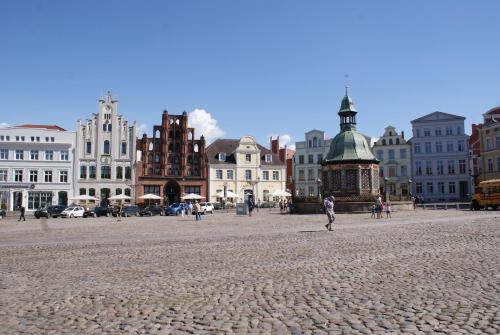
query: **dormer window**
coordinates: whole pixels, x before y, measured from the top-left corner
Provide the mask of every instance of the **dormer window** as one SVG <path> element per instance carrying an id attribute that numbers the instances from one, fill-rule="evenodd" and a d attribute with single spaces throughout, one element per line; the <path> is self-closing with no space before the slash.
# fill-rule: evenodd
<path id="1" fill-rule="evenodd" d="M 266 154 L 265 157 L 265 162 L 267 163 L 271 163 L 272 161 L 272 155 L 270 154 Z"/>
<path id="2" fill-rule="evenodd" d="M 226 153 L 222 152 L 218 154 L 218 157 L 219 161 L 226 161 Z"/>
<path id="3" fill-rule="evenodd" d="M 246 154 L 245 157 L 246 162 L 251 162 L 251 154 Z"/>

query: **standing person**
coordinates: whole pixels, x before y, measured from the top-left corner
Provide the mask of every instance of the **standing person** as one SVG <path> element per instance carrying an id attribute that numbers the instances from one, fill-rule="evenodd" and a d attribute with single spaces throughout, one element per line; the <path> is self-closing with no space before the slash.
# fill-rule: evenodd
<path id="1" fill-rule="evenodd" d="M 281 198 L 279 202 L 280 210 L 280 214 L 283 214 L 283 201 Z"/>
<path id="2" fill-rule="evenodd" d="M 370 206 L 371 213 L 371 217 L 369 218 L 374 219 L 376 218 L 376 208 L 375 204 L 372 204 L 371 208 Z"/>
<path id="3" fill-rule="evenodd" d="M 20 212 L 20 216 L 18 221 L 21 221 L 22 218 L 24 222 L 25 220 L 26 222 L 25 215 L 25 207 L 21 205 L 18 207 Z"/>
<path id="4" fill-rule="evenodd" d="M 332 196 L 330 197 L 326 197 L 324 201 L 325 212 L 327 216 L 328 220 L 328 223 L 324 226 L 330 231 L 332 230 L 332 226 L 331 226 L 335 219 L 334 214 L 334 205 L 333 200 L 334 202 L 334 197 Z"/>
<path id="5" fill-rule="evenodd" d="M 192 202 L 189 202 L 188 206 L 188 210 L 191 214 L 193 211 L 193 206 Z"/>
<path id="6" fill-rule="evenodd" d="M 179 204 L 180 207 L 181 217 L 184 217 L 185 212 L 185 208 L 183 204 Z"/>
<path id="7" fill-rule="evenodd" d="M 414 211 L 415 209 L 416 211 L 416 200 L 415 196 L 412 196 L 411 199 Z"/>
<path id="8" fill-rule="evenodd" d="M 122 205 L 120 202 L 117 206 L 117 221 L 119 222 L 121 221 L 122 213 Z"/>
<path id="9" fill-rule="evenodd" d="M 381 217 L 382 204 L 382 200 L 380 194 L 379 194 L 376 199 L 375 202 L 377 215 L 377 219 L 380 219 Z"/>
<path id="10" fill-rule="evenodd" d="M 285 199 L 283 200 L 284 214 L 288 214 L 288 204 L 287 199 Z"/>
<path id="11" fill-rule="evenodd" d="M 196 201 L 194 206 L 196 218 L 196 221 L 200 221 L 201 219 L 201 206 L 199 202 L 197 201 Z"/>
<path id="12" fill-rule="evenodd" d="M 385 208 L 386 214 L 386 218 L 392 218 L 391 213 L 391 204 L 389 200 L 387 203 L 386 201 Z"/>
<path id="13" fill-rule="evenodd" d="M 252 198 L 249 198 L 247 203 L 249 216 L 252 216 L 252 212 L 254 208 L 254 204 Z"/>

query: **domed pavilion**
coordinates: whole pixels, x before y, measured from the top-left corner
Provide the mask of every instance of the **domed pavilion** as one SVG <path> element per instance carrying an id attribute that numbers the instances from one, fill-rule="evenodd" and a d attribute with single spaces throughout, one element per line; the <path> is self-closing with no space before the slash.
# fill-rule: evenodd
<path id="1" fill-rule="evenodd" d="M 323 196 L 327 196 L 334 195 L 336 199 L 336 210 L 349 212 L 358 211 L 366 211 L 368 205 L 372 202 L 379 191 L 379 162 L 372 153 L 366 138 L 356 130 L 356 117 L 357 111 L 351 99 L 348 95 L 346 90 L 346 94 L 342 100 L 338 114 L 340 118 L 340 133 L 337 134 L 331 143 L 329 152 L 322 163 L 322 172 Z"/>

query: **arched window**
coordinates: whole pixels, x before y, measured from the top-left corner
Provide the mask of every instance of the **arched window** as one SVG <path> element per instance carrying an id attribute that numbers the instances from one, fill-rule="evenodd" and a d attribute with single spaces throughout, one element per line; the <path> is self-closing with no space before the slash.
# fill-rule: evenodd
<path id="1" fill-rule="evenodd" d="M 173 158 L 170 154 L 168 157 L 168 163 L 171 164 L 173 163 Z"/>
<path id="2" fill-rule="evenodd" d="M 148 162 L 151 163 L 153 162 L 153 156 L 154 155 L 150 154 L 148 156 Z"/>
<path id="3" fill-rule="evenodd" d="M 155 156 L 155 161 L 156 163 L 160 162 L 160 156 L 161 155 L 157 154 Z"/>
<path id="4" fill-rule="evenodd" d="M 107 130 L 107 123 L 103 124 L 103 131 L 106 132 Z"/>
<path id="5" fill-rule="evenodd" d="M 109 140 L 105 140 L 104 143 L 104 154 L 110 154 L 110 144 Z"/>
<path id="6" fill-rule="evenodd" d="M 188 144 L 188 152 L 193 152 L 193 145 L 192 144 Z"/>
<path id="7" fill-rule="evenodd" d="M 193 160 L 192 156 L 190 155 L 188 155 L 187 162 L 190 164 L 192 164 Z"/>
<path id="8" fill-rule="evenodd" d="M 108 132 L 111 132 L 112 130 L 112 125 L 110 124 L 108 124 Z"/>
<path id="9" fill-rule="evenodd" d="M 193 133 L 191 130 L 188 134 L 188 140 L 192 140 L 193 138 Z"/>
<path id="10" fill-rule="evenodd" d="M 198 146 L 198 144 L 195 144 L 194 147 L 194 152 L 196 152 L 197 153 L 199 149 Z"/>
<path id="11" fill-rule="evenodd" d="M 153 151 L 153 149 L 154 147 L 152 142 L 149 142 L 148 149 L 149 151 Z"/>

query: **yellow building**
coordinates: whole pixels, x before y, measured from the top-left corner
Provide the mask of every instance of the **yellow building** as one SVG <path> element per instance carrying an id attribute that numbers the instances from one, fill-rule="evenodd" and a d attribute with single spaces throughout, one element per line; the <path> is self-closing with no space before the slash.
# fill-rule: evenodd
<path id="1" fill-rule="evenodd" d="M 480 129 L 480 134 L 481 180 L 485 181 L 493 179 L 500 179 L 500 107 L 492 109 L 483 115 L 484 121 Z"/>
<path id="2" fill-rule="evenodd" d="M 278 155 L 274 154 L 268 149 L 258 144 L 252 136 L 245 136 L 240 139 L 218 139 L 206 149 L 208 164 L 209 202 L 221 202 L 225 194 L 228 202 L 242 202 L 251 197 L 256 204 L 279 200 L 272 197 L 272 193 L 278 190 L 286 191 L 286 165 L 280 160 Z"/>

